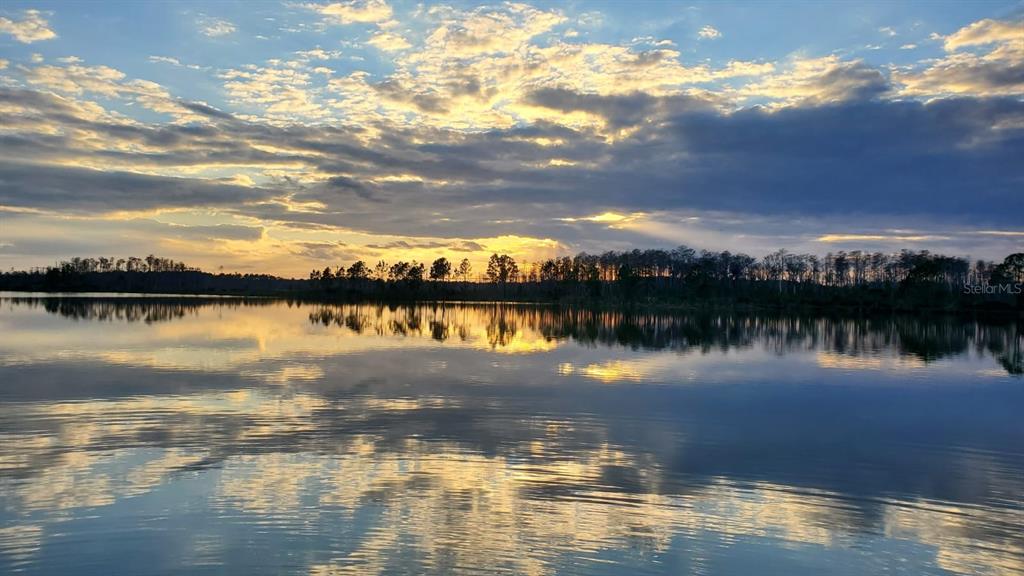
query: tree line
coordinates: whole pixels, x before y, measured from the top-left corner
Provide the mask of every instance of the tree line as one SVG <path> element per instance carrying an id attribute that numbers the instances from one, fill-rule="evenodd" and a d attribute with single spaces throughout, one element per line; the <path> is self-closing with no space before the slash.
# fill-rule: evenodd
<path id="1" fill-rule="evenodd" d="M 66 273 L 121 272 L 176 272 L 199 271 L 199 268 L 191 267 L 182 262 L 171 259 L 150 255 L 145 257 L 137 257 L 133 256 L 124 258 L 108 257 L 100 257 L 96 258 L 88 257 L 75 257 L 65 261 L 60 261 L 55 266 L 49 267 L 45 271 L 55 270 Z"/>
<path id="2" fill-rule="evenodd" d="M 465 257 L 457 264 L 443 256 L 428 264 L 415 261 L 379 262 L 372 265 L 360 260 L 347 265 L 329 266 L 311 271 L 306 279 L 286 279 L 267 274 L 212 274 L 170 259 L 153 256 L 118 258 L 73 258 L 45 268 L 0 274 L 0 290 L 125 292 L 195 294 L 282 295 L 300 298 L 410 300 L 496 300 L 583 303 L 729 304 L 780 307 L 795 306 L 901 310 L 985 308 L 1024 308 L 1021 286 L 1024 281 L 1024 253 L 1011 254 L 999 263 L 904 249 L 896 253 L 841 251 L 820 256 L 778 250 L 758 259 L 744 253 L 701 251 L 683 246 L 670 250 L 656 249 L 583 253 L 521 263 L 506 254 L 493 254 L 479 273 Z M 969 292 L 978 287 L 996 287 L 992 290 Z"/>
<path id="3" fill-rule="evenodd" d="M 533 262 L 521 268 L 511 256 L 494 254 L 490 257 L 485 273 L 479 280 L 494 283 L 583 282 L 615 282 L 649 278 L 756 282 L 779 281 L 837 287 L 894 284 L 905 282 L 932 282 L 952 286 L 1024 282 L 1024 253 L 1012 254 L 999 263 L 931 253 L 927 251 L 903 250 L 894 254 L 856 251 L 829 253 L 823 257 L 778 250 L 758 259 L 743 253 L 699 251 L 683 246 L 672 250 L 656 249 L 606 252 L 592 255 L 585 252 Z M 466 258 L 456 267 L 445 257 L 440 257 L 427 266 L 422 263 L 401 261 L 391 264 L 381 260 L 372 269 L 362 260 L 348 266 L 328 267 L 310 272 L 309 280 L 327 283 L 333 280 L 374 280 L 390 282 L 470 280 L 473 266 Z"/>

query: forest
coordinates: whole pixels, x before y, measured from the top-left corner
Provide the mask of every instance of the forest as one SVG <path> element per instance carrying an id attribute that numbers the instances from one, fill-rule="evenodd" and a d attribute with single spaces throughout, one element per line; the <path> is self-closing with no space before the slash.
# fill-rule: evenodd
<path id="1" fill-rule="evenodd" d="M 341 264 L 311 271 L 306 279 L 282 278 L 268 274 L 208 273 L 176 261 L 155 256 L 119 258 L 73 258 L 45 268 L 0 273 L 0 290 L 56 292 L 109 292 L 273 296 L 336 300 L 414 300 L 519 301 L 596 304 L 718 305 L 783 308 L 847 308 L 873 310 L 970 310 L 1021 311 L 1024 280 L 1024 253 L 1014 253 L 997 262 L 907 250 L 892 254 L 858 251 L 829 253 L 822 257 L 777 250 L 759 259 L 742 253 L 699 251 L 683 246 L 671 250 L 649 249 L 566 256 L 522 264 L 507 254 L 492 254 L 483 270 L 476 270 L 467 258 L 457 264 L 443 256 L 428 264 L 412 261 Z"/>

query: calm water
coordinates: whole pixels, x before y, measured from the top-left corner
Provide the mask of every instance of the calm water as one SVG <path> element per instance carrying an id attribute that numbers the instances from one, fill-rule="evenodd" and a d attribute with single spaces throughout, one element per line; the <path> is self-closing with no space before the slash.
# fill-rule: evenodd
<path id="1" fill-rule="evenodd" d="M 784 317 L 606 314 L 504 306 L 339 306 L 191 299 L 0 298 L 0 574 L 397 574 L 414 573 L 822 575 L 1024 574 L 1024 337 L 1019 324 L 983 325 L 947 320 L 844 320 Z"/>

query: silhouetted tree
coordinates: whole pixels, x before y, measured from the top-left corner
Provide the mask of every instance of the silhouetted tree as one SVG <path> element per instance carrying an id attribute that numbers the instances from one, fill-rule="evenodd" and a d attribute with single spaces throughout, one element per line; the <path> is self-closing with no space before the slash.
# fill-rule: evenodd
<path id="1" fill-rule="evenodd" d="M 1005 281 L 1014 282 L 1024 282 L 1024 253 L 1014 253 L 1006 257 L 1002 263 L 995 267 L 995 275 L 998 275 L 1001 279 L 1005 278 Z"/>
<path id="2" fill-rule="evenodd" d="M 431 280 L 445 281 L 451 274 L 452 268 L 451 264 L 446 258 L 442 257 L 435 260 L 432 264 L 429 272 L 429 276 Z"/>
<path id="3" fill-rule="evenodd" d="M 518 268 L 514 259 L 506 254 L 501 255 L 493 254 L 489 260 L 486 275 L 491 282 L 504 284 L 511 281 L 515 281 L 518 274 Z"/>
<path id="4" fill-rule="evenodd" d="M 411 267 L 410 263 L 403 261 L 399 261 L 398 263 L 392 264 L 388 271 L 388 279 L 392 281 L 400 281 L 405 279 Z"/>
<path id="5" fill-rule="evenodd" d="M 470 261 L 466 257 L 460 263 L 457 272 L 464 282 L 468 281 L 472 268 Z"/>
<path id="6" fill-rule="evenodd" d="M 366 264 L 361 260 L 359 260 L 351 265 L 348 269 L 348 278 L 354 280 L 364 280 L 368 278 L 370 274 L 370 271 Z"/>

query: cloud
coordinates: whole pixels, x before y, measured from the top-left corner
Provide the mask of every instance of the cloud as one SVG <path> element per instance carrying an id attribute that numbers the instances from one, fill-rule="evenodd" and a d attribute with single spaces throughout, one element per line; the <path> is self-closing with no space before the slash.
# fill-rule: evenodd
<path id="1" fill-rule="evenodd" d="M 182 107 L 177 99 L 173 98 L 165 88 L 153 82 L 139 79 L 129 79 L 122 71 L 106 66 L 89 66 L 81 64 L 79 59 L 66 59 L 64 65 L 43 65 L 25 69 L 24 74 L 27 82 L 62 94 L 98 96 L 111 99 L 127 99 L 133 101 L 150 110 L 171 115 L 180 120 L 192 120 L 197 118 L 186 108 Z"/>
<path id="2" fill-rule="evenodd" d="M 376 34 L 367 41 L 368 44 L 386 52 L 390 52 L 406 50 L 412 46 L 405 38 L 400 35 L 394 33 L 381 31 Z"/>
<path id="3" fill-rule="evenodd" d="M 738 92 L 745 97 L 757 97 L 774 99 L 789 105 L 817 105 L 874 98 L 883 94 L 890 89 L 889 81 L 882 72 L 860 60 L 844 61 L 834 55 L 820 58 L 799 58 L 792 61 L 786 68 L 739 88 Z"/>
<path id="4" fill-rule="evenodd" d="M 426 43 L 432 50 L 441 51 L 452 58 L 463 58 L 491 54 L 512 52 L 535 37 L 566 21 L 566 17 L 561 12 L 540 10 L 528 5 L 509 3 L 500 8 L 481 7 L 468 12 L 456 12 L 443 19 L 442 24 L 428 36 Z"/>
<path id="5" fill-rule="evenodd" d="M 186 68 L 196 70 L 205 70 L 205 67 L 194 64 L 188 64 L 182 63 L 178 58 L 163 56 L 149 56 L 148 60 L 152 62 L 168 64 L 173 66 Z"/>
<path id="6" fill-rule="evenodd" d="M 863 243 L 913 243 L 940 240 L 950 240 L 949 236 L 927 235 L 883 234 L 825 234 L 816 238 L 816 241 L 826 243 L 848 243 L 852 242 Z"/>
<path id="7" fill-rule="evenodd" d="M 224 88 L 232 102 L 237 104 L 258 106 L 266 116 L 286 120 L 295 120 L 305 118 L 318 118 L 327 115 L 326 108 L 318 102 L 312 84 L 310 74 L 311 70 L 289 65 L 279 61 L 275 61 L 266 66 L 248 65 L 240 69 L 228 70 L 221 73 L 220 77 L 225 80 Z"/>
<path id="8" fill-rule="evenodd" d="M 301 60 L 305 61 L 318 60 L 332 60 L 340 58 L 343 53 L 339 50 L 325 50 L 319 47 L 313 49 L 300 51 L 295 52 L 295 56 Z"/>
<path id="9" fill-rule="evenodd" d="M 384 23 L 392 18 L 392 8 L 384 0 L 352 0 L 348 1 L 323 4 L 309 3 L 301 5 L 302 7 L 320 14 L 329 22 L 337 24 L 370 23 Z"/>
<path id="10" fill-rule="evenodd" d="M 584 112 L 601 117 L 613 130 L 646 122 L 655 122 L 663 117 L 662 112 L 667 108 L 679 113 L 685 109 L 709 109 L 713 107 L 709 102 L 691 96 L 655 97 L 643 92 L 621 95 L 582 94 L 568 89 L 552 88 L 542 88 L 532 92 L 526 96 L 526 101 L 531 104 L 564 112 Z"/>
<path id="11" fill-rule="evenodd" d="M 238 241 L 258 241 L 263 235 L 264 231 L 263 227 L 228 224 L 206 225 L 187 225 L 162 223 L 149 220 L 130 220 L 124 222 L 149 232 L 152 227 L 160 228 L 159 233 L 162 237 L 170 237 L 194 241 L 219 241 L 223 240 Z"/>
<path id="12" fill-rule="evenodd" d="M 365 124 L 380 121 L 410 125 L 471 130 L 506 128 L 523 122 L 558 121 L 576 126 L 592 124 L 601 120 L 583 113 L 568 115 L 534 104 L 529 94 L 544 88 L 564 88 L 584 94 L 621 95 L 642 92 L 658 95 L 684 92 L 686 86 L 726 78 L 763 75 L 775 69 L 773 63 L 732 61 L 724 68 L 714 69 L 707 65 L 685 66 L 680 62 L 680 52 L 653 38 L 643 44 L 658 47 L 644 50 L 629 46 L 592 43 L 568 43 L 549 35 L 568 19 L 561 12 L 511 4 L 495 7 L 483 7 L 466 11 L 449 8 L 433 8 L 427 14 L 437 25 L 415 49 L 408 49 L 394 57 L 395 72 L 380 80 L 373 80 L 369 74 L 361 71 L 332 79 L 323 95 L 338 99 L 330 106 L 348 119 Z M 389 32 L 381 32 L 370 41 L 385 49 Z M 410 41 L 403 39 L 395 49 Z"/>
<path id="13" fill-rule="evenodd" d="M 753 109 L 725 113 L 692 97 L 601 97 L 559 89 L 534 92 L 536 101 L 563 111 L 587 110 L 620 127 L 636 121 L 647 127 L 612 143 L 590 131 L 545 124 L 467 134 L 430 128 L 391 128 L 367 142 L 351 131 L 324 126 L 279 126 L 233 120 L 199 103 L 181 103 L 212 117 L 217 125 L 200 130 L 192 127 L 140 128 L 78 108 L 67 100 L 25 91 L 8 92 L 6 98 L 26 112 L 4 118 L 4 124 L 19 132 L 2 141 L 11 160 L 147 167 L 180 173 L 184 167 L 211 165 L 255 166 L 278 179 L 272 189 L 228 187 L 191 177 L 157 181 L 171 190 L 161 201 L 125 198 L 128 207 L 189 206 L 206 200 L 249 215 L 284 221 L 353 226 L 381 233 L 403 232 L 427 235 L 471 225 L 477 235 L 506 225 L 486 222 L 515 219 L 527 222 L 525 230 L 542 234 L 553 210 L 571 217 L 582 193 L 597 214 L 689 209 L 778 214 L 825 214 L 852 210 L 867 214 L 930 214 L 942 218 L 1004 223 L 1022 201 L 1014 193 L 1019 172 L 1013 159 L 1021 150 L 1021 129 L 1012 122 L 1024 112 L 1024 105 L 1013 99 L 961 99 L 928 103 L 856 100 L 811 108 Z M 15 190 L 9 177 L 3 204 L 51 208 L 63 201 L 78 209 L 101 209 L 109 203 L 74 194 L 79 177 L 88 182 L 105 173 L 88 171 L 82 175 L 57 167 L 44 172 L 65 175 L 62 195 L 45 193 L 55 187 L 52 183 L 22 181 Z M 230 206 L 252 196 L 264 202 L 287 192 L 298 202 L 318 202 L 325 207 L 312 213 L 270 210 L 254 205 Z M 35 135 L 22 118 L 34 118 L 35 126 L 65 126 L 70 136 Z M 448 220 L 431 220 L 393 206 L 422 206 L 442 212 Z M 987 200 L 964 206 L 960 193 L 984 188 Z M 585 167 L 544 168 L 552 158 L 590 163 Z M 199 193 L 211 190 L 225 190 L 225 203 Z M 141 186 L 153 186 L 149 176 L 135 175 Z M 30 166 L 18 177 L 22 179 L 38 167 Z M 112 197 L 125 187 L 110 185 Z M 523 229 L 524 224 L 508 224 L 508 230 Z M 114 183 L 129 176 L 115 172 Z"/>
<path id="14" fill-rule="evenodd" d="M 608 225 L 610 227 L 622 226 L 633 222 L 645 216 L 644 212 L 638 212 L 630 214 L 623 214 L 609 211 L 590 216 L 578 217 L 569 217 L 557 218 L 558 221 L 570 223 L 584 222 L 588 222 Z"/>
<path id="15" fill-rule="evenodd" d="M 356 254 L 347 248 L 347 243 L 335 241 L 333 242 L 297 242 L 293 244 L 292 251 L 295 255 L 314 260 L 334 262 L 357 259 Z"/>
<path id="16" fill-rule="evenodd" d="M 25 10 L 22 14 L 22 20 L 14 20 L 4 17 L 0 17 L 0 32 L 9 34 L 22 43 L 31 43 L 56 38 L 57 34 L 49 28 L 49 24 L 42 12 L 35 10 Z"/>
<path id="17" fill-rule="evenodd" d="M 50 165 L 45 167 L 26 163 L 0 162 L 0 204 L 15 207 L 30 207 L 67 213 L 99 213 L 115 211 L 140 211 L 166 207 L 238 206 L 243 203 L 269 199 L 272 195 L 267 191 L 256 188 L 224 184 L 191 178 L 178 178 L 112 171 L 102 171 Z"/>
<path id="18" fill-rule="evenodd" d="M 715 28 L 709 25 L 704 25 L 698 32 L 698 37 L 702 39 L 717 39 L 722 36 L 721 32 Z"/>
<path id="19" fill-rule="evenodd" d="M 347 192 L 351 192 L 364 199 L 370 200 L 374 199 L 373 187 L 348 176 L 339 175 L 328 178 L 326 182 L 327 189 Z"/>
<path id="20" fill-rule="evenodd" d="M 197 21 L 200 32 L 205 36 L 213 38 L 230 35 L 236 31 L 236 26 L 227 20 L 201 15 Z"/>
<path id="21" fill-rule="evenodd" d="M 1011 42 L 995 41 L 908 68 L 881 68 L 836 56 L 769 62 L 687 65 L 677 49 L 565 41 L 557 32 L 563 15 L 545 10 L 539 24 L 524 15 L 535 9 L 507 5 L 491 9 L 435 9 L 423 17 L 458 47 L 452 54 L 429 43 L 392 55 L 393 72 L 382 76 L 363 71 L 318 75 L 314 68 L 338 52 L 317 48 L 217 72 L 229 100 L 212 105 L 183 99 L 159 84 L 130 77 L 115 68 L 58 60 L 46 65 L 18 64 L 5 74 L 13 84 L 0 86 L 3 162 L 0 166 L 0 206 L 99 219 L 114 207 L 130 213 L 207 209 L 220 222 L 264 231 L 224 229 L 220 243 L 250 242 L 282 262 L 384 251 L 421 250 L 415 257 L 464 250 L 469 255 L 506 246 L 528 254 L 695 242 L 710 248 L 803 245 L 866 243 L 887 246 L 902 240 L 922 246 L 1009 246 L 1020 237 L 973 234 L 975 245 L 948 230 L 1012 230 L 1017 226 L 1012 215 L 1024 211 L 1018 185 L 1024 177 L 1018 161 L 1024 149 L 1024 104 L 1004 81 L 1005 96 L 984 96 L 973 83 L 956 94 L 914 96 L 909 78 L 965 56 L 972 67 L 995 62 L 1005 71 L 1016 56 Z M 849 227 L 849 221 L 911 220 L 923 221 L 913 233 Z M 154 228 L 154 232 L 198 252 L 198 236 Z M 133 112 L 141 107 L 167 114 L 156 121 Z M 504 40 L 495 44 L 477 34 L 483 29 Z M 174 66 L 173 57 L 152 58 Z"/>
<path id="22" fill-rule="evenodd" d="M 906 96 L 945 96 L 963 94 L 979 96 L 1019 95 L 1024 93 L 1024 21 L 983 20 L 964 27 L 944 39 L 944 47 L 949 53 L 943 58 L 927 62 L 924 66 L 912 66 L 895 70 L 892 77 L 900 86 L 900 94 Z M 962 49 L 981 47 L 988 50 L 980 54 Z"/>
<path id="23" fill-rule="evenodd" d="M 1018 20 L 1001 20 L 985 19 L 973 23 L 958 30 L 944 39 L 944 46 L 947 51 L 955 51 L 965 47 L 998 43 L 1024 43 L 1024 21 Z"/>
<path id="24" fill-rule="evenodd" d="M 446 247 L 447 243 L 440 242 L 411 243 L 407 241 L 402 240 L 398 241 L 395 241 L 384 244 L 370 244 L 365 247 L 369 248 L 383 250 L 396 249 L 394 248 L 407 249 L 432 249 Z"/>
<path id="25" fill-rule="evenodd" d="M 1024 237 L 1024 231 L 991 230 L 981 230 L 974 233 L 981 235 L 997 236 L 1016 237 Z"/>
<path id="26" fill-rule="evenodd" d="M 225 120 L 232 120 L 236 118 L 233 115 L 219 110 L 203 103 L 182 101 L 178 104 L 184 108 L 191 111 L 204 116 Z"/>
<path id="27" fill-rule="evenodd" d="M 380 244 L 368 244 L 364 247 L 376 250 L 426 250 L 443 251 L 466 252 L 482 252 L 487 250 L 486 246 L 471 240 L 439 241 L 415 241 L 398 240 Z"/>

